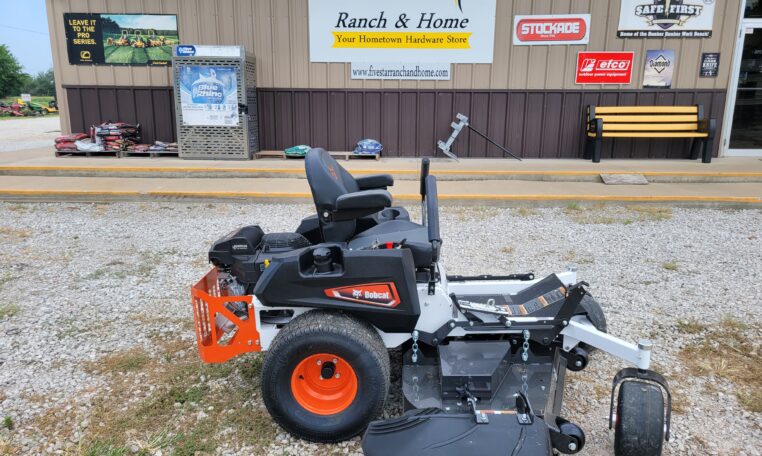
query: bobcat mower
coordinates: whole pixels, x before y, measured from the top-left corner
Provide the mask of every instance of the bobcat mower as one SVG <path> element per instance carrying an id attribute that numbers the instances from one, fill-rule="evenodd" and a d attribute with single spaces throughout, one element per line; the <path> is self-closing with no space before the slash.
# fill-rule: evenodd
<path id="1" fill-rule="evenodd" d="M 263 400 L 274 421 L 293 435 L 314 442 L 338 442 L 363 433 L 362 446 L 366 455 L 461 455 L 468 454 L 535 455 L 576 454 L 586 446 L 583 429 L 560 416 L 566 374 L 587 368 L 593 348 L 605 351 L 633 365 L 618 372 L 612 383 L 609 424 L 615 433 L 614 453 L 618 456 L 660 456 L 663 442 L 669 439 L 671 401 L 667 380 L 649 369 L 652 344 L 645 338 L 634 344 L 608 335 L 602 310 L 572 269 L 537 280 L 533 274 L 450 276 L 439 261 L 441 246 L 436 178 L 429 174 L 429 159 L 423 159 L 420 181 L 422 224 L 414 223 L 405 208 L 393 207 L 388 187 L 394 184 L 390 175 L 351 176 L 323 149 L 310 149 L 304 162 L 317 213 L 303 220 L 294 233 L 265 233 L 256 225 L 235 230 L 213 244 L 208 256 L 214 268 L 191 289 L 199 353 L 204 362 L 219 363 L 246 352 L 265 351 L 261 382 Z M 390 389 L 390 348 L 400 352 L 403 415 L 376 422 Z"/>

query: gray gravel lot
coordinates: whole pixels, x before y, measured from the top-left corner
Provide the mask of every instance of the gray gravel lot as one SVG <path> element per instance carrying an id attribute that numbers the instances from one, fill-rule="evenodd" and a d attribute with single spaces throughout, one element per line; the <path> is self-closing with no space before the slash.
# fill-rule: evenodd
<path id="1" fill-rule="evenodd" d="M 131 452 L 146 454 L 190 454 L 177 451 L 178 441 L 205 454 L 359 454 L 359 439 L 330 447 L 296 441 L 263 419 L 258 426 L 269 431 L 257 442 L 237 440 L 246 429 L 205 427 L 220 407 L 193 398 L 172 403 L 171 419 L 151 424 L 158 430 L 168 425 L 170 430 L 157 437 L 126 432 L 121 442 L 111 442 L 114 452 L 98 451 L 90 436 L 104 426 L 94 420 L 94 407 L 130 385 L 134 399 L 113 405 L 113 414 L 130 413 L 131 406 L 163 389 L 143 367 L 155 362 L 165 370 L 175 359 L 196 360 L 188 287 L 209 270 L 204 257 L 212 241 L 240 225 L 260 223 L 266 232 L 290 231 L 314 209 L 307 205 L 161 203 L 61 204 L 0 204 L 0 355 L 0 420 L 9 416 L 14 428 L 0 430 L 0 454 L 120 454 L 119 444 Z M 762 210 L 671 209 L 584 207 L 571 206 L 564 208 L 520 209 L 446 206 L 441 209 L 444 262 L 450 274 L 529 272 L 544 275 L 575 264 L 606 312 L 610 332 L 631 341 L 646 335 L 656 343 L 652 361 L 673 383 L 677 412 L 673 418 L 673 437 L 664 454 L 675 455 L 717 454 L 762 455 L 762 413 L 749 411 L 738 403 L 739 386 L 720 375 L 693 376 L 679 351 L 702 344 L 705 336 L 732 316 L 736 329 L 758 350 L 761 339 L 759 325 L 762 321 Z M 584 372 L 570 374 L 565 396 L 566 417 L 580 424 L 587 433 L 586 455 L 611 455 L 614 434 L 605 429 L 611 376 L 624 364 L 598 352 Z M 193 377 L 194 389 L 210 394 L 228 388 L 243 388 L 244 366 L 257 364 L 253 354 L 228 373 Z M 147 354 L 148 360 L 120 367 L 125 373 L 115 375 L 93 369 L 110 356 L 131 350 Z M 263 405 L 255 393 L 242 404 L 222 404 L 231 417 L 239 406 L 261 414 Z M 199 430 L 198 442 L 173 438 L 173 423 Z M 176 359 L 160 353 L 156 344 L 174 340 Z M 697 330 L 685 330 L 687 321 L 699 326 Z M 398 408 L 392 403 L 385 414 L 394 414 Z"/>
<path id="2" fill-rule="evenodd" d="M 55 115 L 49 116 L 16 118 L 0 120 L 0 137 L 2 140 L 0 143 L 0 152 L 5 152 L 49 146 L 52 152 L 55 137 L 60 135 L 60 121 L 59 116 Z"/>

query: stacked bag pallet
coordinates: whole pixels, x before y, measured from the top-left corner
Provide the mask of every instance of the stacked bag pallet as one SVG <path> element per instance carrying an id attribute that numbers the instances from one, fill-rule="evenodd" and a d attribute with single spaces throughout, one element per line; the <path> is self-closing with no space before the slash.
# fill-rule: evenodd
<path id="1" fill-rule="evenodd" d="M 54 141 L 55 142 L 56 156 L 66 153 L 74 153 L 78 152 L 77 146 L 76 142 L 86 139 L 90 139 L 88 135 L 84 133 L 73 133 L 75 134 L 64 135 L 56 137 Z"/>
<path id="2" fill-rule="evenodd" d="M 55 139 L 56 156 L 67 155 L 75 155 L 90 156 L 95 154 L 122 157 L 134 156 L 153 157 L 165 155 L 178 156 L 178 146 L 176 142 L 169 143 L 156 140 L 153 144 L 141 144 L 141 124 L 130 124 L 123 122 L 114 122 L 108 121 L 96 126 L 91 126 L 89 134 L 83 133 L 76 133 L 60 136 Z"/>
<path id="3" fill-rule="evenodd" d="M 112 122 L 108 121 L 98 126 L 91 127 L 91 136 L 95 138 L 95 142 L 103 147 L 103 151 L 115 152 L 117 153 L 135 150 L 135 146 L 139 144 L 141 139 L 140 134 L 140 124 L 133 125 L 122 122 Z"/>

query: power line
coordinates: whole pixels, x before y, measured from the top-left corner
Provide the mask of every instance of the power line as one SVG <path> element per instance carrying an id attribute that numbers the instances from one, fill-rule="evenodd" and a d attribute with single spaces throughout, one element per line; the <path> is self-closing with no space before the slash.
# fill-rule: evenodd
<path id="1" fill-rule="evenodd" d="M 41 35 L 45 36 L 49 36 L 48 33 L 45 33 L 34 30 L 11 26 L 0 24 L 0 27 L 22 31 Z"/>

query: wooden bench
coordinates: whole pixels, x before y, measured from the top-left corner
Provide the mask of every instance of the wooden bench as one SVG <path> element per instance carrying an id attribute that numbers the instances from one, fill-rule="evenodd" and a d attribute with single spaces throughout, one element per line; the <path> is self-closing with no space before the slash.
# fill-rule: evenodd
<path id="1" fill-rule="evenodd" d="M 603 138 L 692 138 L 691 151 L 691 159 L 698 159 L 699 147 L 702 147 L 702 163 L 711 163 L 716 126 L 715 119 L 706 118 L 702 105 L 682 106 L 602 106 L 588 105 L 587 110 L 585 158 L 591 158 L 596 164 L 601 160 L 601 142 Z"/>

